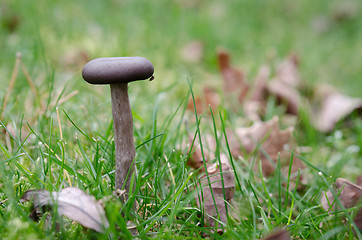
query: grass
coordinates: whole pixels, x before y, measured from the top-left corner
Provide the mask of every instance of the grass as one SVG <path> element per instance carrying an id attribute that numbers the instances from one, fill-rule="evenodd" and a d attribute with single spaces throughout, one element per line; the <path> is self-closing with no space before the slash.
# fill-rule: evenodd
<path id="1" fill-rule="evenodd" d="M 311 127 L 309 115 L 300 117 L 295 136 L 299 146 L 308 146 L 311 150 L 299 157 L 309 166 L 299 174 L 308 180 L 305 189 L 297 192 L 290 185 L 290 175 L 282 176 L 279 163 L 273 176 L 263 179 L 260 172 L 253 172 L 254 164 L 231 158 L 229 143 L 220 140 L 226 138 L 225 128 L 235 128 L 245 122 L 228 109 L 220 109 L 205 115 L 193 115 L 185 109 L 192 91 L 198 93 L 206 83 L 221 88 L 221 79 L 216 62 L 216 49 L 221 46 L 231 51 L 234 65 L 243 67 L 249 79 L 254 78 L 260 66 L 264 64 L 275 65 L 292 52 L 296 53 L 300 60 L 300 70 L 303 79 L 311 84 L 330 83 L 352 96 L 360 96 L 362 70 L 360 66 L 362 51 L 362 7 L 359 1 L 262 1 L 231 0 L 226 3 L 218 1 L 127 1 L 41 1 L 36 3 L 17 0 L 3 0 L 0 9 L 0 46 L 2 50 L 0 57 L 0 91 L 1 107 L 8 96 L 0 123 L 0 230 L 2 239 L 46 239 L 131 238 L 135 234 L 137 238 L 190 239 L 205 237 L 220 239 L 258 239 L 275 230 L 286 227 L 294 238 L 307 239 L 358 239 L 352 224 L 353 209 L 346 209 L 329 216 L 320 206 L 320 197 L 339 176 L 354 180 L 361 171 L 362 126 L 358 115 L 352 115 L 346 124 L 340 123 L 332 134 L 321 134 Z M 113 197 L 114 183 L 114 147 L 109 88 L 105 86 L 91 86 L 82 81 L 80 72 L 85 60 L 105 56 L 124 56 L 139 55 L 150 59 L 155 65 L 155 81 L 130 84 L 130 93 L 135 129 L 137 175 L 134 179 L 135 192 L 126 203 L 122 204 Z M 220 160 L 219 154 L 223 153 L 230 157 L 236 177 L 235 198 L 228 206 L 228 222 L 219 222 L 227 232 L 221 237 L 204 224 L 205 214 L 196 204 L 195 196 L 199 173 L 186 165 L 189 152 L 181 144 L 187 142 L 189 134 L 198 138 L 207 133 L 212 134 L 217 142 L 216 160 Z M 42 188 L 54 192 L 67 186 L 76 186 L 104 202 L 110 228 L 106 234 L 100 234 L 60 217 L 43 215 L 37 223 L 28 218 L 30 205 L 18 203 L 25 190 Z M 201 41 L 205 49 L 202 60 L 196 63 L 188 63 L 178 53 L 188 42 Z M 267 111 L 270 117 L 281 111 L 271 99 Z M 21 53 L 17 76 L 14 72 L 17 51 Z M 345 18 L 338 19 L 341 10 L 347 9 Z M 14 86 L 9 88 L 13 74 Z"/>

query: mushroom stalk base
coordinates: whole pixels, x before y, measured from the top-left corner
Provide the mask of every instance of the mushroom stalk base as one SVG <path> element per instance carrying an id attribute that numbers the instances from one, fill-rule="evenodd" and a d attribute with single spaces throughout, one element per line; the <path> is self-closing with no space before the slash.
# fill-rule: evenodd
<path id="1" fill-rule="evenodd" d="M 116 153 L 115 186 L 116 190 L 124 188 L 127 194 L 129 193 L 130 181 L 133 173 L 134 167 L 132 163 L 134 159 L 135 155 L 135 148 L 133 134 L 133 122 L 132 113 L 128 96 L 128 83 L 119 83 L 110 85 L 112 102 L 113 125 L 114 129 L 115 155 Z"/>

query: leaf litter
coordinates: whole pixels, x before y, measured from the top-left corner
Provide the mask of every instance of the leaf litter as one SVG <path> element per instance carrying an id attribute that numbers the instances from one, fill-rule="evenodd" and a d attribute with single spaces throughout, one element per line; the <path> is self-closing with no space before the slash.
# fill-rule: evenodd
<path id="1" fill-rule="evenodd" d="M 298 153 L 293 134 L 295 121 L 283 130 L 280 126 L 280 120 L 289 114 L 298 117 L 301 108 L 309 110 L 311 124 L 321 133 L 328 133 L 334 130 L 337 123 L 348 116 L 354 111 L 362 108 L 362 99 L 349 97 L 327 86 L 315 86 L 314 88 L 303 82 L 299 70 L 299 59 L 294 53 L 279 64 L 272 75 L 273 70 L 267 65 L 262 66 L 253 82 L 249 83 L 246 79 L 246 74 L 242 69 L 232 66 L 230 54 L 226 50 L 222 49 L 217 52 L 217 59 L 222 80 L 223 90 L 223 97 L 211 86 L 204 85 L 203 95 L 195 97 L 197 113 L 202 114 L 209 111 L 210 107 L 214 111 L 222 102 L 230 107 L 233 112 L 242 109 L 244 117 L 253 123 L 250 127 L 240 127 L 233 130 L 226 129 L 231 155 L 236 159 L 250 157 L 249 161 L 254 157 L 261 161 L 263 175 L 267 177 L 272 175 L 279 160 L 282 172 L 286 176 L 289 170 L 289 164 L 292 158 L 291 173 L 297 173 L 305 167 L 302 161 L 297 157 Z M 189 139 L 189 144 L 194 144 L 193 148 L 188 160 L 187 165 L 205 172 L 203 160 L 207 165 L 206 169 L 211 185 L 207 184 L 205 173 L 200 178 L 202 194 L 199 190 L 196 197 L 197 205 L 203 208 L 205 213 L 209 216 L 207 220 L 211 226 L 215 226 L 215 219 L 219 218 L 223 223 L 227 222 L 226 208 L 234 194 L 235 185 L 230 184 L 228 190 L 224 185 L 225 197 L 216 183 L 222 180 L 220 172 L 216 167 L 218 163 L 212 164 L 211 160 L 215 159 L 216 143 L 214 137 L 206 134 L 203 140 L 204 154 L 201 153 L 198 140 Z M 283 116 L 275 116 L 268 121 L 264 121 L 266 114 L 267 102 L 270 97 L 275 98 L 280 106 L 284 106 L 285 112 Z M 353 192 L 345 197 L 354 203 L 352 205 L 344 200 L 345 207 L 349 207 L 355 204 L 354 198 L 360 199 L 360 193 Z M 265 239 L 291 239 L 288 231 L 282 231 L 275 234 L 276 238 L 270 236 Z M 354 220 L 357 225 L 361 230 L 362 214 L 360 209 Z M 225 155 L 221 154 L 223 160 L 222 169 L 232 169 Z M 193 102 L 191 98 L 187 109 L 194 111 Z M 204 196 L 204 203 L 200 202 L 200 195 Z M 235 181 L 233 175 L 226 181 Z M 335 184 L 340 187 L 340 179 Z M 345 195 L 346 188 L 341 194 Z M 301 174 L 299 180 L 304 179 Z M 314 97 L 309 94 L 314 92 Z M 326 193 L 329 198 L 330 193 Z"/>
<path id="2" fill-rule="evenodd" d="M 362 98 L 353 98 L 339 92 L 328 85 L 322 85 L 310 86 L 305 82 L 302 81 L 299 70 L 299 59 L 295 54 L 291 54 L 272 70 L 269 66 L 265 65 L 261 67 L 255 79 L 249 83 L 246 78 L 246 73 L 240 68 L 234 67 L 231 63 L 231 56 L 226 50 L 220 49 L 217 53 L 217 59 L 220 72 L 222 79 L 224 104 L 229 105 L 231 110 L 236 111 L 242 110 L 244 116 L 251 121 L 257 121 L 265 118 L 267 101 L 270 97 L 274 97 L 279 105 L 285 107 L 285 114 L 289 114 L 299 116 L 301 108 L 308 110 L 311 117 L 310 121 L 317 130 L 323 133 L 328 133 L 334 130 L 337 123 L 347 117 L 353 112 L 362 108 Z M 208 105 L 210 104 L 214 107 L 220 105 L 221 97 L 214 89 L 211 93 L 200 96 L 196 96 L 197 102 L 197 113 L 203 113 L 209 110 Z M 311 91 L 315 93 L 310 96 L 306 91 Z M 193 111 L 193 106 L 189 106 L 188 109 Z M 205 89 L 210 88 L 206 84 Z M 274 76 L 270 72 L 275 72 Z"/>

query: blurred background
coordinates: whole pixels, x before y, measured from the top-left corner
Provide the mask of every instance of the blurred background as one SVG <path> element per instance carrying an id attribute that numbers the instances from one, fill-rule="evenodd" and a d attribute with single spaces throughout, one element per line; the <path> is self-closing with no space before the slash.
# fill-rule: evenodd
<path id="1" fill-rule="evenodd" d="M 74 99 L 83 104 L 93 104 L 86 94 L 99 97 L 101 103 L 109 104 L 109 89 L 89 86 L 81 79 L 81 70 L 85 63 L 94 58 L 120 56 L 143 56 L 152 61 L 155 66 L 155 81 L 151 83 L 134 83 L 131 94 L 134 99 L 142 92 L 142 99 L 165 91 L 176 104 L 189 91 L 186 76 L 192 80 L 195 92 L 199 91 L 204 84 L 219 86 L 221 79 L 217 63 L 217 49 L 223 48 L 229 51 L 234 65 L 243 69 L 249 79 L 253 79 L 260 67 L 264 64 L 274 65 L 293 53 L 299 58 L 299 67 L 303 80 L 312 83 L 330 83 L 351 96 L 359 96 L 362 88 L 362 16 L 361 1 L 355 0 L 286 1 L 280 0 L 230 0 L 226 1 L 206 0 L 114 0 L 44 1 L 2 0 L 0 11 L 0 85 L 0 96 L 4 97 L 14 66 L 16 52 L 21 52 L 22 60 L 39 91 L 40 96 L 47 97 L 51 83 L 57 98 L 60 92 L 69 93 L 76 89 L 80 91 Z M 14 88 L 21 103 L 28 97 L 29 87 L 23 74 L 19 74 Z"/>

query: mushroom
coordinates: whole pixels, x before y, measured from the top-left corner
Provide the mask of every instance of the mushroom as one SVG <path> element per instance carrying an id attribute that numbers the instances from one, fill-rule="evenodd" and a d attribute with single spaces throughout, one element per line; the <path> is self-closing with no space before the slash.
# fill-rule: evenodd
<path id="1" fill-rule="evenodd" d="M 114 133 L 116 165 L 115 176 L 115 186 L 116 190 L 121 189 L 123 186 L 128 194 L 129 193 L 130 181 L 134 167 L 132 164 L 135 156 L 135 148 L 133 136 L 133 120 L 128 95 L 128 83 L 137 80 L 153 79 L 154 67 L 150 61 L 141 57 L 113 57 L 111 58 L 98 58 L 86 63 L 82 71 L 82 76 L 84 80 L 91 84 L 110 84 Z"/>

